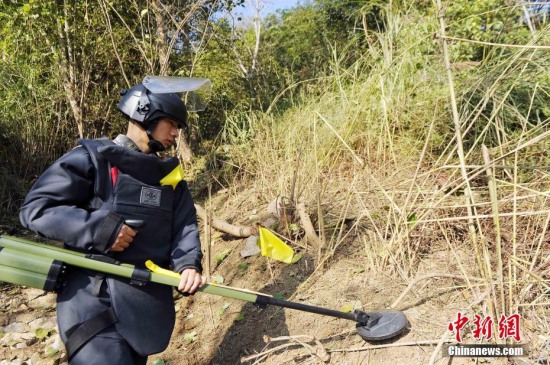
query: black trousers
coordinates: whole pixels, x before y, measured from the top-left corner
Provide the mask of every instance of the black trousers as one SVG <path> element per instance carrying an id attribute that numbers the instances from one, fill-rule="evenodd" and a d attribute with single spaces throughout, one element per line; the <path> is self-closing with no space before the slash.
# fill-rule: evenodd
<path id="1" fill-rule="evenodd" d="M 124 339 L 116 330 L 113 325 L 100 333 L 90 340 L 81 348 L 77 352 L 70 361 L 70 365 L 104 365 L 108 364 L 125 365 L 146 365 L 148 357 L 139 355 Z"/>
<path id="2" fill-rule="evenodd" d="M 65 344 L 67 340 L 67 329 L 75 325 L 86 321 L 91 316 L 86 317 L 86 313 L 98 313 L 111 307 L 111 301 L 106 282 L 95 275 L 78 269 L 73 269 L 70 273 L 70 278 L 73 285 L 67 285 L 66 290 L 59 294 L 57 300 L 57 316 L 61 337 Z M 97 334 L 85 343 L 70 359 L 70 365 L 146 365 L 148 356 L 141 356 L 134 350 L 116 329 L 113 324 Z"/>

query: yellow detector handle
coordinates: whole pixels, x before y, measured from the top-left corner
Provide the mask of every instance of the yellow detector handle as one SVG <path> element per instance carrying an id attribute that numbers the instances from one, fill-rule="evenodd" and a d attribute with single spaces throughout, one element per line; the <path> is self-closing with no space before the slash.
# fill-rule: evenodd
<path id="1" fill-rule="evenodd" d="M 180 279 L 181 275 L 173 271 L 165 269 L 155 264 L 150 260 L 146 260 L 145 264 L 148 269 L 154 273 L 155 273 Z"/>
<path id="2" fill-rule="evenodd" d="M 265 296 L 272 297 L 272 295 L 262 293 L 253 291 L 248 289 L 235 288 L 219 284 L 212 282 L 206 284 L 204 288 L 198 290 L 208 292 L 216 289 L 207 289 L 216 287 L 222 289 L 227 289 L 235 292 Z M 173 271 L 165 269 L 157 265 L 150 260 L 147 260 L 145 263 L 146 267 L 152 272 L 158 274 L 166 276 L 180 279 L 182 275 Z M 254 300 L 241 299 L 245 300 L 254 302 Z M 218 296 L 223 294 L 217 294 Z"/>

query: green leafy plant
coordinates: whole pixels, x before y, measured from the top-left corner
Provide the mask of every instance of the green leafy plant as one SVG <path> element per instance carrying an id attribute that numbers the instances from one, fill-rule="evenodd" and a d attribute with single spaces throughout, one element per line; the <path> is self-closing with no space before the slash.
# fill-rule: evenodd
<path id="1" fill-rule="evenodd" d="M 49 336 L 50 335 L 50 331 L 46 329 L 42 328 L 38 328 L 34 330 L 35 337 L 41 340 Z"/>
<path id="2" fill-rule="evenodd" d="M 216 255 L 216 266 L 218 266 L 228 257 L 231 252 L 231 250 L 227 249 L 223 251 L 220 254 Z"/>
<path id="3" fill-rule="evenodd" d="M 218 308 L 217 312 L 218 314 L 218 315 L 222 316 L 230 306 L 230 303 L 228 302 L 224 302 L 222 306 L 223 307 Z"/>
<path id="4" fill-rule="evenodd" d="M 241 271 L 246 271 L 248 269 L 249 265 L 250 264 L 246 261 L 244 261 L 240 263 L 239 266 L 238 266 Z"/>

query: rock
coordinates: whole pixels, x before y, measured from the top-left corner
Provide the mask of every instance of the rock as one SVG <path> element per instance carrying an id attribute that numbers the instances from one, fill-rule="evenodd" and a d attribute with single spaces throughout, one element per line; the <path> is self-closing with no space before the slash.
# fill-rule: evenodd
<path id="1" fill-rule="evenodd" d="M 49 330 L 55 329 L 57 325 L 55 317 L 41 317 L 43 318 L 38 318 L 30 322 L 29 325 L 30 329 L 34 331 L 35 330 L 39 328 L 43 328 Z"/>
<path id="2" fill-rule="evenodd" d="M 16 318 L 11 321 L 23 322 L 22 323 L 28 324 L 37 318 L 42 316 L 42 313 L 35 313 L 34 311 L 30 310 L 26 310 L 18 311 L 15 317 Z"/>
<path id="3" fill-rule="evenodd" d="M 0 332 L 9 333 L 18 333 L 26 331 L 30 330 L 29 329 L 29 328 L 26 324 L 19 322 L 13 322 L 15 323 L 11 323 L 4 327 L 0 327 Z"/>
<path id="4" fill-rule="evenodd" d="M 13 309 L 18 308 L 23 304 L 24 304 L 21 298 L 19 297 L 14 297 L 9 300 L 9 308 Z"/>
<path id="5" fill-rule="evenodd" d="M 41 289 L 31 288 L 26 288 L 23 292 L 24 296 L 28 302 L 36 299 L 37 298 L 45 295 L 46 293 L 45 291 Z"/>
<path id="6" fill-rule="evenodd" d="M 44 309 L 55 308 L 55 295 L 51 293 L 49 293 L 44 295 L 36 297 L 36 298 L 28 302 L 28 306 L 31 308 L 36 309 Z"/>
<path id="7" fill-rule="evenodd" d="M 21 333 L 20 336 L 21 339 L 26 341 L 34 339 L 35 337 L 34 333 L 30 332 L 23 332 L 25 333 Z"/>
<path id="8" fill-rule="evenodd" d="M 248 257 L 259 254 L 261 250 L 257 243 L 260 236 L 252 235 L 245 240 L 243 249 L 241 251 L 241 257 L 245 258 Z"/>
<path id="9" fill-rule="evenodd" d="M 12 340 L 13 334 L 14 333 L 5 333 L 0 340 L 0 345 L 3 347 L 8 347 L 16 341 Z M 1 362 L 0 364 L 1 365 Z"/>
<path id="10" fill-rule="evenodd" d="M 19 348 L 26 347 L 26 346 L 27 341 L 35 337 L 34 336 L 31 332 L 21 333 L 14 332 L 12 333 L 8 333 L 2 337 L 1 341 L 0 339 L 0 344 L 7 347 L 14 348 Z M 24 344 L 25 346 L 21 346 L 20 344 Z"/>
<path id="11" fill-rule="evenodd" d="M 36 351 L 30 358 L 29 361 L 29 363 L 33 365 L 36 364 L 40 364 L 42 360 L 40 356 Z"/>

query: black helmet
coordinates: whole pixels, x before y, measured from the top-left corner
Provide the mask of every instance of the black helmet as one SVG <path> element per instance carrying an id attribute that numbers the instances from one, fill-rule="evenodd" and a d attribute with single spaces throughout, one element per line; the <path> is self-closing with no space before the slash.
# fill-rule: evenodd
<path id="1" fill-rule="evenodd" d="M 179 129 L 187 125 L 187 110 L 185 104 L 179 95 L 175 93 L 153 93 L 141 84 L 139 84 L 128 90 L 124 89 L 121 92 L 121 98 L 117 106 L 120 111 L 130 119 L 136 122 L 147 131 L 150 132 L 152 124 L 160 118 L 167 117 L 177 122 Z"/>

